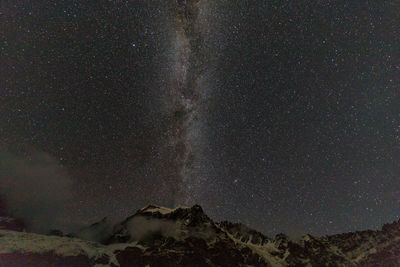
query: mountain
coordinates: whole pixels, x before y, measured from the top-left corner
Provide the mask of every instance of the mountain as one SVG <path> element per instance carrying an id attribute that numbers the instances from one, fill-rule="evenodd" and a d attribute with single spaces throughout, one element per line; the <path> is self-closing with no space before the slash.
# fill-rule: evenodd
<path id="1" fill-rule="evenodd" d="M 205 214 L 200 206 L 182 207 L 171 209 L 151 205 L 139 210 L 133 215 L 111 228 L 106 219 L 82 229 L 77 235 L 81 238 L 64 235 L 56 230 L 52 235 L 42 235 L 0 228 L 0 266 L 151 266 L 345 266 L 400 266 L 400 221 L 384 225 L 381 231 L 370 230 L 320 237 L 307 235 L 297 240 L 292 239 L 282 233 L 271 238 L 241 224 L 224 221 L 216 223 Z M 84 237 L 98 242 L 81 239 Z"/>

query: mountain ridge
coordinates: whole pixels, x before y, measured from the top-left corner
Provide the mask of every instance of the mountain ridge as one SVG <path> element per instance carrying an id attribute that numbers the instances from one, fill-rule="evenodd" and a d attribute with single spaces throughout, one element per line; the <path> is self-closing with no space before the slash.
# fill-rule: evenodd
<path id="1" fill-rule="evenodd" d="M 86 236 L 81 233 L 76 236 L 65 235 L 56 230 L 54 235 L 43 235 L 21 232 L 12 228 L 7 229 L 7 225 L 0 222 L 0 263 L 4 262 L 12 266 L 21 266 L 28 261 L 31 266 L 43 266 L 43 262 L 58 266 L 254 266 L 400 266 L 400 221 L 386 224 L 379 230 L 368 230 L 318 237 L 307 234 L 296 241 L 283 234 L 279 234 L 271 238 L 242 224 L 227 221 L 215 222 L 207 216 L 199 205 L 171 209 L 150 204 L 112 227 L 109 226 L 106 218 L 85 228 Z M 85 240 L 81 237 L 95 237 L 93 241 Z"/>

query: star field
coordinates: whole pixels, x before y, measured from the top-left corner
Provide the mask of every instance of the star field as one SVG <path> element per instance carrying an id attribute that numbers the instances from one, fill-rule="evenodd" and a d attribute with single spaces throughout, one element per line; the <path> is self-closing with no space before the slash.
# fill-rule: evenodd
<path id="1" fill-rule="evenodd" d="M 33 2 L 0 2 L 0 147 L 28 161 L 33 152 L 47 153 L 73 180 L 73 200 L 65 204 L 67 222 L 92 222 L 108 215 L 117 220 L 130 215 L 141 207 L 151 203 L 167 206 L 200 204 L 211 217 L 217 220 L 239 221 L 267 234 L 286 233 L 290 235 L 316 234 L 320 235 L 380 227 L 384 223 L 399 219 L 400 183 L 400 6 L 398 1 L 318 1 L 311 3 L 296 1 L 104 1 L 96 2 L 42 0 Z"/>

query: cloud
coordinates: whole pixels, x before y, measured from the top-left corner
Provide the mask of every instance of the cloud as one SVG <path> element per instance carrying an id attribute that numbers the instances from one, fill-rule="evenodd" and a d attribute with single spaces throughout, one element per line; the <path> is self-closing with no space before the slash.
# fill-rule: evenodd
<path id="1" fill-rule="evenodd" d="M 26 153 L 22 156 L 12 153 L 0 147 L 0 197 L 5 199 L 8 210 L 14 216 L 23 219 L 30 230 L 37 232 L 47 232 L 51 229 L 57 228 L 62 229 L 68 227 L 63 223 L 65 214 L 67 205 L 72 198 L 72 180 L 58 161 L 45 152 L 32 152 Z"/>
<path id="2" fill-rule="evenodd" d="M 77 236 L 83 239 L 101 243 L 107 242 L 107 240 L 111 237 L 112 233 L 112 226 L 108 220 L 107 221 L 107 217 L 105 217 L 99 222 L 93 224 L 89 226 L 83 228 L 78 231 Z"/>
<path id="3" fill-rule="evenodd" d="M 132 240 L 137 241 L 141 241 L 150 242 L 155 241 L 152 239 L 160 236 L 167 237 L 172 237 L 178 240 L 181 233 L 181 227 L 180 223 L 176 222 L 176 223 L 159 219 L 153 218 L 149 218 L 138 216 L 133 218 L 128 222 L 127 227 Z"/>

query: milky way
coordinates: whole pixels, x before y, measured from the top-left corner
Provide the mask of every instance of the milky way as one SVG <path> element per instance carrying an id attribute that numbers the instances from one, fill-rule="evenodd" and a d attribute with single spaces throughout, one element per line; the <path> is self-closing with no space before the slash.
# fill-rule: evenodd
<path id="1" fill-rule="evenodd" d="M 168 111 L 172 113 L 172 122 L 173 126 L 169 132 L 168 149 L 172 149 L 174 165 L 176 167 L 176 171 L 173 183 L 177 183 L 178 188 L 175 196 L 177 204 L 191 204 L 198 185 L 200 181 L 195 179 L 202 179 L 195 175 L 196 166 L 201 148 L 202 131 L 201 126 L 201 106 L 204 102 L 206 88 L 202 82 L 202 75 L 206 67 L 201 57 L 202 34 L 200 26 L 199 15 L 201 8 L 201 1 L 178 1 L 174 15 L 174 19 L 176 27 L 173 35 L 171 59 L 172 63 L 172 69 L 169 77 L 170 81 L 167 90 L 166 106 Z"/>

